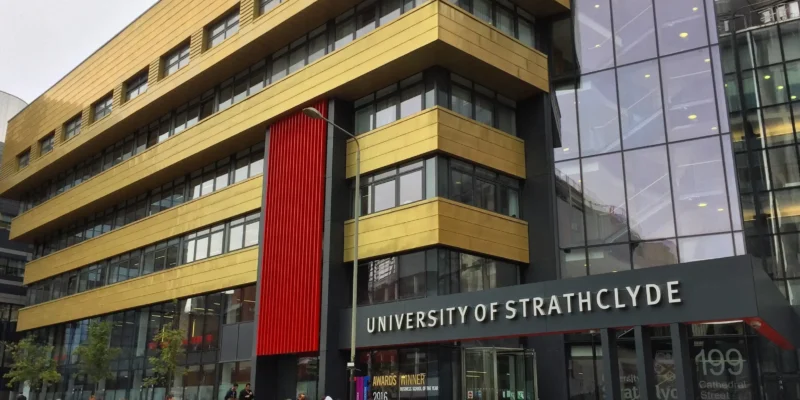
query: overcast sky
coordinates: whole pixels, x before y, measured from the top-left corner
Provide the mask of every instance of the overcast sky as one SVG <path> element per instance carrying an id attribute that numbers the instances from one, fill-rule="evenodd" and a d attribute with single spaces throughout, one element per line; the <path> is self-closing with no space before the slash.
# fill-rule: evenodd
<path id="1" fill-rule="evenodd" d="M 13 94 L 30 103 L 151 6 L 158 0 L 0 0 L 0 90 Z"/>

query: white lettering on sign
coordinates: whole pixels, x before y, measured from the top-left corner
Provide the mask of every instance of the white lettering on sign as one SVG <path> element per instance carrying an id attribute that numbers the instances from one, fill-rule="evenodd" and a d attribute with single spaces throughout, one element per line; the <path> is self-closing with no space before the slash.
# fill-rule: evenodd
<path id="1" fill-rule="evenodd" d="M 470 321 L 489 323 L 499 320 L 522 320 L 531 317 L 569 315 L 576 312 L 583 313 L 633 309 L 656 306 L 664 304 L 673 305 L 681 305 L 680 281 L 669 281 L 662 285 L 650 284 L 611 288 L 603 288 L 596 291 L 573 292 L 556 295 L 540 296 L 482 304 L 457 306 L 440 309 L 424 310 L 367 318 L 367 331 L 371 334 L 387 332 L 427 329 L 457 324 L 466 324 Z"/>

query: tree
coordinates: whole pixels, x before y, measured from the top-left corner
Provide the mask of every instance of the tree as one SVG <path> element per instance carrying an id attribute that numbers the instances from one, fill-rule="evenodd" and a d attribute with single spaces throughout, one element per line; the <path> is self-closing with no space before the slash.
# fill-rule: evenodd
<path id="1" fill-rule="evenodd" d="M 121 351 L 119 348 L 110 348 L 110 342 L 113 324 L 109 321 L 94 321 L 89 324 L 88 330 L 87 341 L 78 346 L 75 352 L 79 360 L 79 367 L 80 373 L 85 374 L 90 382 L 95 386 L 93 392 L 96 392 L 99 382 L 113 377 L 110 367 L 111 362 L 118 357 Z"/>
<path id="2" fill-rule="evenodd" d="M 57 365 L 52 356 L 54 347 L 37 343 L 33 336 L 28 336 L 16 343 L 4 343 L 12 359 L 10 371 L 3 376 L 8 380 L 7 385 L 10 389 L 17 385 L 27 382 L 32 389 L 37 390 L 41 389 L 43 384 L 52 384 L 61 381 L 61 376 L 56 369 Z"/>
<path id="3" fill-rule="evenodd" d="M 177 372 L 179 367 L 179 361 L 184 352 L 183 343 L 184 333 L 179 329 L 173 329 L 165 326 L 162 330 L 154 335 L 153 340 L 158 346 L 158 354 L 148 358 L 153 370 L 153 375 L 143 379 L 143 385 L 152 387 L 162 384 L 166 386 L 167 390 L 171 389 Z"/>

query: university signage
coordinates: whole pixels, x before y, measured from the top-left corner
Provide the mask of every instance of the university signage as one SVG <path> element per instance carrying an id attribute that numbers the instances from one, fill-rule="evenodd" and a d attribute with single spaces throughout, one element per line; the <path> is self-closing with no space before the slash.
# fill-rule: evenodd
<path id="1" fill-rule="evenodd" d="M 500 319 L 512 321 L 520 321 L 533 318 L 579 313 L 590 313 L 605 310 L 650 307 L 659 306 L 663 304 L 677 305 L 683 302 L 680 297 L 680 281 L 676 280 L 660 284 L 649 284 L 599 289 L 595 291 L 583 291 L 532 297 L 516 298 L 472 305 L 460 305 L 443 308 L 422 310 L 366 317 L 367 332 L 371 334 L 400 331 L 406 331 L 456 325 L 465 325 L 471 322 L 484 323 L 491 323 Z"/>
<path id="2" fill-rule="evenodd" d="M 783 346 L 786 340 L 800 343 L 800 320 L 760 266 L 754 265 L 749 257 L 741 256 L 576 278 L 522 284 L 493 289 L 438 296 L 435 278 L 428 281 L 427 296 L 419 298 L 359 307 L 357 314 L 357 347 L 372 347 L 562 333 L 597 329 L 743 319 L 757 320 L 775 342 Z M 350 310 L 341 310 L 340 348 L 349 348 Z"/>

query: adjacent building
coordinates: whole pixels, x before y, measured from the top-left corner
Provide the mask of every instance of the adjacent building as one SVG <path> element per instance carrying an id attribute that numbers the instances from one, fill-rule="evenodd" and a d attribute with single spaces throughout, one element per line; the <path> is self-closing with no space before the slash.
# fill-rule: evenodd
<path id="1" fill-rule="evenodd" d="M 26 305 L 26 291 L 22 283 L 25 263 L 31 259 L 31 245 L 9 240 L 11 220 L 19 214 L 19 202 L 0 197 L 0 342 L 12 342 L 17 340 L 20 336 L 16 328 L 19 310 Z M 23 109 L 27 104 L 22 100 L 10 94 L 0 91 L 0 139 L 5 137 L 7 125 L 6 121 Z M 6 379 L 2 377 L 8 372 L 11 360 L 4 356 L 0 358 L 0 396 L 9 397 L 9 389 L 6 385 Z M 2 159 L 4 143 L 0 141 L 0 159 Z"/>
<path id="2" fill-rule="evenodd" d="M 161 0 L 12 120 L 0 173 L 0 195 L 21 201 L 20 214 L 11 224 L 11 238 L 34 245 L 33 258 L 24 268 L 29 304 L 19 312 L 18 329 L 52 345 L 64 380 L 30 395 L 36 399 L 88 399 L 93 388 L 78 370 L 74 349 L 85 339 L 90 321 L 99 318 L 114 322 L 111 345 L 123 350 L 96 394 L 106 400 L 176 398 L 206 400 L 223 397 L 233 383 L 253 382 L 258 397 L 284 399 L 298 396 L 370 399 L 739 399 L 800 397 L 797 353 L 800 331 L 795 280 L 798 249 L 795 217 L 798 165 L 795 92 L 800 92 L 797 3 L 770 4 L 767 11 L 735 0 L 214 0 L 196 8 L 187 0 Z M 147 358 L 160 351 L 152 336 L 167 326 L 185 332 L 183 371 L 171 387 L 144 387 L 143 379 L 154 374 Z M 361 206 L 356 237 L 354 204 Z M 328 120 L 310 118 L 310 106 Z"/>

